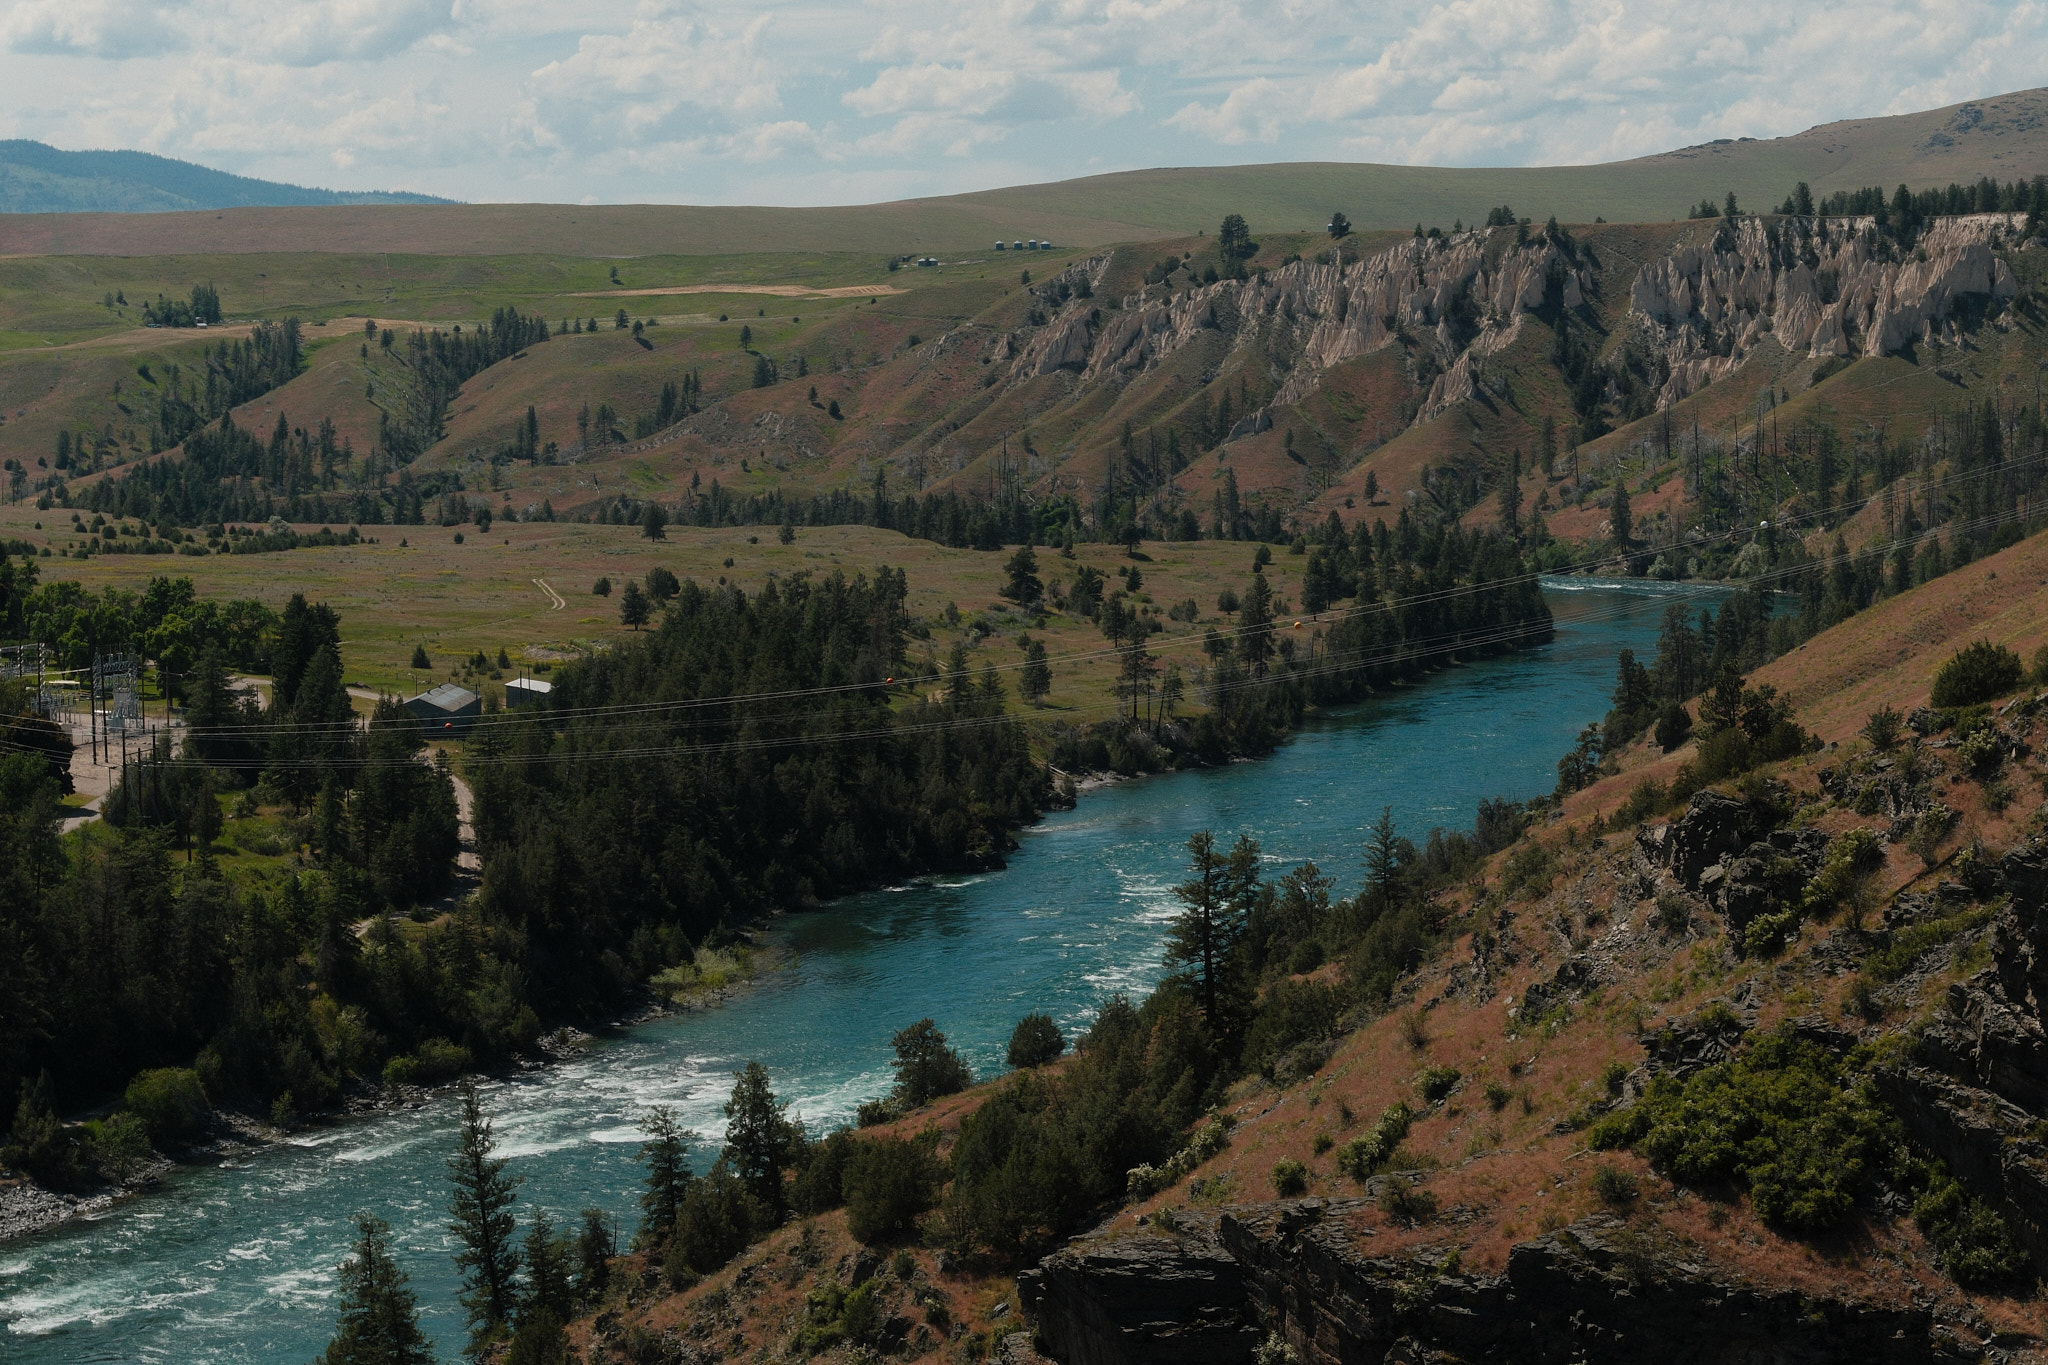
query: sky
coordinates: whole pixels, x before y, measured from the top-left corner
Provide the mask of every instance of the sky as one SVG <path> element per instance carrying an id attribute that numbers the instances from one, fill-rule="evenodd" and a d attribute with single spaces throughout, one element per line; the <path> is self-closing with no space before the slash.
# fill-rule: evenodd
<path id="1" fill-rule="evenodd" d="M 262 178 L 344 189 L 404 189 L 481 202 L 855 203 L 988 188 L 1149 166 L 1329 159 L 1469 166 L 1603 162 L 1723 137 L 1784 135 L 1835 119 L 1908 112 L 2041 84 L 2048 66 L 2048 3 L 1885 0 L 1763 5 L 1751 0 L 1450 0 L 1446 3 L 1303 0 L 1248 5 L 1217 0 L 788 0 L 9 0 L 0 7 L 0 134 L 75 148 L 136 148 Z"/>

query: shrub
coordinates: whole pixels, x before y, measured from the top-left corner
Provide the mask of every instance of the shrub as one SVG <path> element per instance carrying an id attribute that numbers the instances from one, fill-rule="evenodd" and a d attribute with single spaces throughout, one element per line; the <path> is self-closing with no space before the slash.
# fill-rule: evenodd
<path id="1" fill-rule="evenodd" d="M 1896 1147 L 1892 1124 L 1865 1079 L 1849 1081 L 1838 1061 L 1817 1046 L 1782 1030 L 1757 1039 L 1742 1055 L 1681 1080 L 1662 1075 L 1635 1106 L 1594 1123 L 1588 1138 L 1595 1149 L 1637 1148 L 1661 1171 L 1692 1184 L 1731 1180 L 1747 1188 L 1758 1215 L 1771 1227 L 1809 1233 L 1835 1225 L 1844 1216 L 1876 1167 Z"/>
<path id="2" fill-rule="evenodd" d="M 1490 1109 L 1496 1113 L 1501 1112 L 1513 1097 L 1513 1091 L 1506 1085 L 1496 1080 L 1490 1080 L 1485 1084 L 1483 1093 Z"/>
<path id="3" fill-rule="evenodd" d="M 1312 1142 L 1312 1151 L 1314 1155 L 1319 1157 L 1329 1151 L 1336 1144 L 1333 1136 L 1326 1132 L 1318 1132 Z"/>
<path id="4" fill-rule="evenodd" d="M 756 1232 L 771 1225 L 771 1217 L 721 1159 L 705 1177 L 690 1182 L 677 1218 L 677 1229 L 664 1262 L 664 1271 L 673 1282 L 684 1283 L 693 1275 L 707 1275 L 721 1268 L 755 1239 Z"/>
<path id="5" fill-rule="evenodd" d="M 1244 1067 L 1271 1076 L 1278 1059 L 1296 1044 L 1326 1038 L 1335 1028 L 1342 1009 L 1338 991 L 1321 982 L 1280 980 L 1270 988 L 1246 1037 L 1242 1053 Z"/>
<path id="6" fill-rule="evenodd" d="M 1903 718 L 1897 710 L 1887 705 L 1870 714 L 1861 732 L 1875 749 L 1881 752 L 1888 752 L 1896 746 L 1902 732 Z"/>
<path id="7" fill-rule="evenodd" d="M 827 1282 L 812 1289 L 805 1299 L 805 1320 L 796 1335 L 795 1344 L 800 1355 L 815 1355 L 844 1342 L 867 1347 L 879 1337 L 883 1319 L 876 1281 L 868 1279 L 850 1289 L 835 1282 Z"/>
<path id="8" fill-rule="evenodd" d="M 886 1098 L 862 1102 L 857 1106 L 856 1117 L 857 1126 L 863 1128 L 878 1126 L 893 1122 L 902 1116 L 897 1106 Z"/>
<path id="9" fill-rule="evenodd" d="M 1414 1115 L 1406 1104 L 1398 1101 L 1382 1112 L 1373 1129 L 1341 1147 L 1338 1152 L 1337 1168 L 1362 1183 L 1390 1159 L 1410 1128 Z"/>
<path id="10" fill-rule="evenodd" d="M 1592 1179 L 1592 1185 L 1597 1195 L 1605 1202 L 1611 1205 L 1620 1206 L 1631 1204 L 1639 1197 L 1640 1189 L 1638 1180 L 1635 1176 L 1608 1163 L 1601 1163 L 1595 1167 Z"/>
<path id="11" fill-rule="evenodd" d="M 1501 890 L 1507 897 L 1514 898 L 1526 895 L 1540 895 L 1548 890 L 1554 873 L 1555 861 L 1549 849 L 1532 839 L 1509 856 L 1503 868 Z"/>
<path id="12" fill-rule="evenodd" d="M 914 1234 L 918 1218 L 933 1205 L 942 1173 L 932 1155 L 937 1135 L 929 1134 L 914 1140 L 886 1137 L 856 1141 L 845 1164 L 842 1184 L 851 1235 L 866 1244 L 900 1240 Z"/>
<path id="13" fill-rule="evenodd" d="M 1402 1029 L 1404 1038 L 1411 1049 L 1419 1050 L 1427 1046 L 1431 1040 L 1426 1028 L 1425 1022 L 1420 1012 L 1411 1010 L 1402 1017 Z"/>
<path id="14" fill-rule="evenodd" d="M 1399 1177 L 1389 1177 L 1384 1183 L 1377 1198 L 1377 1205 L 1382 1212 L 1403 1223 L 1413 1225 L 1433 1220 L 1437 1212 L 1438 1202 L 1434 1194 L 1418 1187 Z"/>
<path id="15" fill-rule="evenodd" d="M 1914 1202 L 1913 1214 L 1916 1224 L 1936 1247 L 1938 1264 L 1958 1284 L 1967 1288 L 1990 1286 L 2015 1280 L 2028 1271 L 2029 1261 L 2025 1248 L 2017 1241 L 2005 1219 L 1941 1170 L 1932 1170 L 1927 1190 Z"/>
<path id="16" fill-rule="evenodd" d="M 1306 1193 L 1308 1186 L 1308 1168 L 1300 1161 L 1289 1158 L 1276 1162 L 1271 1171 L 1271 1181 L 1276 1195 L 1283 1197 L 1297 1197 Z"/>
<path id="17" fill-rule="evenodd" d="M 1895 932 L 1889 945 L 1873 953 L 1864 963 L 1864 973 L 1877 982 L 1891 982 L 1906 974 L 1924 953 L 1988 922 L 1992 913 L 1988 907 L 1979 907 L 1957 915 L 1912 925 Z"/>
<path id="18" fill-rule="evenodd" d="M 1022 1069 L 1042 1066 L 1055 1060 L 1065 1052 L 1066 1040 L 1056 1023 L 1046 1014 L 1033 1012 L 1020 1019 L 1008 1044 L 1007 1061 L 1012 1068 Z"/>
<path id="19" fill-rule="evenodd" d="M 2024 671 L 2019 656 L 2008 648 L 1977 640 L 1960 650 L 1941 666 L 1934 679 L 1930 701 L 1935 708 L 1944 709 L 1987 702 L 2016 688 L 2023 679 Z"/>
<path id="20" fill-rule="evenodd" d="M 1300 1355 L 1275 1331 L 1269 1334 L 1253 1353 L 1251 1365 L 1301 1365 Z"/>
<path id="21" fill-rule="evenodd" d="M 1639 781 L 1617 810 L 1614 819 L 1615 825 L 1626 826 L 1639 824 L 1665 807 L 1668 797 L 1666 787 L 1654 778 L 1644 778 Z"/>
<path id="22" fill-rule="evenodd" d="M 474 1059 L 469 1049 L 444 1038 L 434 1038 L 421 1043 L 410 1056 L 393 1057 L 383 1068 L 383 1081 L 386 1086 L 409 1085 L 432 1085 L 451 1079 L 471 1070 Z"/>
<path id="23" fill-rule="evenodd" d="M 1670 753 L 1683 745 L 1690 736 L 1693 726 L 1691 715 L 1683 705 L 1674 702 L 1667 706 L 1657 719 L 1654 732 L 1655 741 L 1663 752 Z"/>
<path id="24" fill-rule="evenodd" d="M 106 1180 L 118 1185 L 127 1183 L 149 1157 L 149 1145 L 144 1122 L 132 1113 L 118 1113 L 103 1121 L 93 1120 L 85 1124 L 84 1152 L 86 1160 L 94 1166 Z"/>
<path id="25" fill-rule="evenodd" d="M 1981 779 L 1994 776 L 2006 757 L 2008 745 L 1995 727 L 1987 725 L 1976 730 L 1961 742 L 1957 751 L 1958 758 L 1965 770 Z"/>
<path id="26" fill-rule="evenodd" d="M 816 1143 L 809 1143 L 792 1184 L 791 1205 L 801 1215 L 816 1215 L 841 1206 L 844 1201 L 844 1173 L 858 1143 L 851 1132 L 841 1128 Z"/>
<path id="27" fill-rule="evenodd" d="M 1449 1095 L 1462 1077 L 1460 1070 L 1454 1066 L 1442 1065 L 1429 1068 L 1423 1072 L 1416 1082 L 1418 1092 L 1426 1102 L 1433 1103 L 1441 1101 Z"/>
<path id="28" fill-rule="evenodd" d="M 1691 922 L 1691 906 L 1682 894 L 1672 891 L 1666 891 L 1659 894 L 1656 901 L 1655 921 L 1659 928 L 1668 933 L 1682 933 L 1689 929 Z"/>
<path id="29" fill-rule="evenodd" d="M 1144 1165 L 1131 1169 L 1127 1178 L 1127 1193 L 1134 1198 L 1144 1198 L 1176 1182 L 1219 1153 L 1228 1145 L 1228 1132 L 1221 1120 L 1213 1119 L 1199 1127 L 1185 1145 L 1160 1167 Z"/>
<path id="30" fill-rule="evenodd" d="M 2030 678 L 2036 685 L 2048 685 L 2048 644 L 2043 644 L 2036 651 L 2033 657 Z"/>
<path id="31" fill-rule="evenodd" d="M 1860 974 L 1851 983 L 1845 995 L 1845 1006 L 1848 1012 L 1869 1021 L 1875 1021 L 1883 1017 L 1886 1012 L 1883 1001 L 1879 998 L 1870 980 Z"/>
<path id="32" fill-rule="evenodd" d="M 1925 867 L 1932 868 L 1939 860 L 1939 845 L 1947 835 L 1953 815 L 1944 809 L 1937 807 L 1922 812 L 1907 835 L 1905 842 L 1908 849 L 1922 860 Z"/>
<path id="33" fill-rule="evenodd" d="M 129 1084 L 124 1099 L 125 1107 L 142 1121 L 151 1136 L 158 1139 L 190 1136 L 202 1128 L 211 1112 L 204 1089 L 195 1070 L 180 1068 L 166 1068 L 141 1072 Z"/>

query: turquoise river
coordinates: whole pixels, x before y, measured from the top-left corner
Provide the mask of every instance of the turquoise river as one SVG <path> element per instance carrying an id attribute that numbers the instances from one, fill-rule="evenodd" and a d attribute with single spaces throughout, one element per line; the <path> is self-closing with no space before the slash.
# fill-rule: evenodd
<path id="1" fill-rule="evenodd" d="M 520 1209 L 547 1208 L 560 1223 L 599 1205 L 632 1226 L 639 1118 L 650 1104 L 671 1103 L 703 1137 L 694 1154 L 704 1166 L 723 1130 L 718 1113 L 736 1067 L 757 1058 L 770 1069 L 778 1091 L 815 1131 L 847 1121 L 858 1101 L 886 1092 L 891 1031 L 930 1015 L 985 1075 L 1000 1071 L 1002 1048 L 1017 1017 L 1043 1008 L 1072 1034 L 1112 992 L 1144 993 L 1158 977 L 1162 937 L 1191 831 L 1257 837 L 1274 873 L 1313 858 L 1348 892 L 1357 886 L 1362 828 L 1389 805 L 1404 833 L 1468 826 L 1482 797 L 1531 798 L 1553 787 L 1555 762 L 1583 725 L 1605 713 L 1618 648 L 1652 651 L 1660 615 L 1673 600 L 1703 606 L 1719 593 L 1662 585 L 1550 580 L 1545 587 L 1559 627 L 1553 645 L 1444 670 L 1410 687 L 1319 717 L 1265 760 L 1109 785 L 1023 832 L 1006 871 L 916 882 L 786 918 L 774 929 L 787 963 L 725 1006 L 618 1031 L 575 1060 L 486 1085 L 503 1152 L 523 1178 Z M 445 1157 L 453 1141 L 452 1100 L 442 1094 L 421 1107 L 316 1129 L 212 1167 L 181 1170 L 154 1191 L 90 1220 L 0 1247 L 0 1362 L 310 1362 L 332 1333 L 335 1274 L 357 1209 L 386 1217 L 442 1357 L 455 1360 L 462 1336 L 445 1214 Z"/>

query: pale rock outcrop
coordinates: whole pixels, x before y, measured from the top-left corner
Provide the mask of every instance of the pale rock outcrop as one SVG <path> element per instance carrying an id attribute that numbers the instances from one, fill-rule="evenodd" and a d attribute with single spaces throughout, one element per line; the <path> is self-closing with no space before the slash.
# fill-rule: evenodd
<path id="1" fill-rule="evenodd" d="M 1432 352 L 1437 373 L 1414 418 L 1419 424 L 1489 392 L 1484 360 L 1518 338 L 1526 318 L 1549 307 L 1580 308 L 1613 266 L 1563 239 L 1538 234 L 1516 242 L 1494 228 L 1407 241 L 1352 262 L 1303 259 L 1253 277 L 1182 290 L 1164 299 L 1135 294 L 1108 308 L 1097 294 L 1112 261 L 1109 252 L 1093 256 L 1034 286 L 1048 320 L 1006 335 L 991 350 L 1013 383 L 1065 372 L 1081 383 L 1122 381 L 1164 363 L 1184 347 L 1220 335 L 1231 349 L 1255 344 L 1294 358 L 1281 380 L 1275 403 L 1296 403 L 1315 390 L 1331 367 L 1404 341 Z M 1641 266 L 1632 283 L 1627 321 L 1632 345 L 1655 358 L 1666 375 L 1657 403 L 1666 407 L 1733 373 L 1766 340 L 1817 357 L 1891 354 L 1926 337 L 1950 335 L 1975 306 L 1993 311 L 2017 292 L 2016 280 L 1995 249 L 2017 238 L 2018 221 L 2008 214 L 1935 219 L 1904 253 L 1868 219 L 1744 218 Z"/>
<path id="2" fill-rule="evenodd" d="M 1244 281 L 1222 281 L 1151 302 L 1135 295 L 1111 311 L 1078 299 L 1069 300 L 1049 323 L 1001 349 L 1019 380 L 1070 369 L 1084 382 L 1130 376 L 1157 365 L 1206 334 L 1223 333 L 1234 347 L 1267 336 L 1299 354 L 1277 400 L 1295 402 L 1314 389 L 1325 369 L 1390 345 L 1405 335 L 1433 346 L 1441 372 L 1420 421 L 1477 392 L 1468 353 L 1486 356 L 1514 339 L 1524 316 L 1543 307 L 1554 285 L 1567 308 L 1580 305 L 1592 279 L 1557 244 L 1543 237 L 1489 251 L 1489 233 L 1474 231 L 1442 239 L 1417 239 L 1350 263 L 1299 261 Z M 1106 257 L 1082 263 L 1093 282 L 1101 276 Z"/>
<path id="3" fill-rule="evenodd" d="M 1631 289 L 1631 314 L 1638 340 L 1662 355 L 1671 375 L 1659 396 L 1660 407 L 1677 401 L 1737 369 L 1767 334 L 1787 349 L 1816 356 L 1889 355 L 1941 331 L 1965 299 L 1977 298 L 1994 307 L 2015 295 L 2016 281 L 1993 247 L 2018 229 L 2018 221 L 2008 214 L 1937 219 L 1921 232 L 1910 255 L 1902 257 L 1869 219 L 1743 219 L 1705 244 L 1688 245 L 1644 266 Z"/>

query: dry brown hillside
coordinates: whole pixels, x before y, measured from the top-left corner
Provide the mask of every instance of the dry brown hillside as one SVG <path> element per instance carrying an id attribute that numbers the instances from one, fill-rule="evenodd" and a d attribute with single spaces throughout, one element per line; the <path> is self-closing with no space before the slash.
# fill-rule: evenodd
<path id="1" fill-rule="evenodd" d="M 2040 1022 L 2047 856 L 2042 845 L 2048 700 L 2027 689 L 1994 701 L 1989 746 L 1958 744 L 1950 720 L 1929 714 L 1888 754 L 1855 734 L 1870 708 L 1922 706 L 1933 670 L 1971 639 L 2031 648 L 2043 635 L 2048 536 L 2038 537 L 1858 616 L 1757 675 L 1788 692 L 1824 747 L 1703 792 L 1684 807 L 1620 829 L 1599 816 L 1640 770 L 1576 799 L 1438 904 L 1456 935 L 1379 1010 L 1294 1071 L 1240 1080 L 1217 1110 L 1228 1142 L 1026 1273 L 1014 1300 L 991 1267 L 925 1251 L 860 1261 L 837 1214 L 792 1226 L 680 1298 L 652 1289 L 579 1330 L 596 1359 L 788 1358 L 806 1317 L 796 1290 L 868 1276 L 899 1317 L 891 1348 L 901 1359 L 1127 1361 L 1271 1360 L 2048 1360 L 2048 1315 L 2032 1279 L 2048 1253 L 2048 1052 Z M 1804 1169 L 1823 1184 L 1862 1158 L 1844 1215 L 1821 1232 L 1800 1230 L 1759 1176 L 1722 1179 L 1677 1170 L 1627 1125 L 1636 1112 L 1671 1114 L 1674 1094 L 1695 1105 L 1789 1076 L 1839 1076 L 1841 1102 L 1869 1105 L 1885 1156 L 1840 1132 Z M 2036 1269 L 1999 1282 L 1970 1279 L 1949 1226 L 1928 1212 L 1931 1188 L 1959 1188 L 2004 1219 Z M 950 1133 L 987 1088 L 905 1121 Z M 1346 1156 L 1404 1112 L 1378 1159 Z M 1276 1197 L 1285 1163 L 1300 1163 L 1300 1187 Z M 1792 1071 L 1768 1071 L 1768 1056 L 1803 1058 Z"/>

